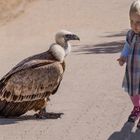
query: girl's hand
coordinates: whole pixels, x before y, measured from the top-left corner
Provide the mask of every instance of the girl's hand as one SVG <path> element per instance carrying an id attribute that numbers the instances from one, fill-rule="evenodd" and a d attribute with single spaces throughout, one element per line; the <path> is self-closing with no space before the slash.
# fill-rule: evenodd
<path id="1" fill-rule="evenodd" d="M 121 57 L 116 60 L 118 61 L 120 66 L 124 66 L 122 65 L 126 62 L 126 58 L 121 56 Z"/>

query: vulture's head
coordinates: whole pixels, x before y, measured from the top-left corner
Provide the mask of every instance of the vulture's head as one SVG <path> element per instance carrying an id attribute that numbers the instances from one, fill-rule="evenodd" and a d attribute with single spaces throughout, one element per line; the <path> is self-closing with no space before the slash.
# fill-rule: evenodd
<path id="1" fill-rule="evenodd" d="M 65 30 L 63 30 L 59 31 L 58 33 L 56 33 L 55 37 L 56 43 L 62 46 L 64 46 L 69 42 L 67 41 L 74 40 L 80 40 L 78 36 L 73 33 L 70 32 Z"/>
<path id="2" fill-rule="evenodd" d="M 56 32 L 55 39 L 56 43 L 52 44 L 50 48 L 50 51 L 53 55 L 58 61 L 63 61 L 66 56 L 70 53 L 71 49 L 71 45 L 69 43 L 70 40 L 80 40 L 78 36 L 70 32 L 65 30 L 63 30 L 59 31 L 57 34 Z"/>

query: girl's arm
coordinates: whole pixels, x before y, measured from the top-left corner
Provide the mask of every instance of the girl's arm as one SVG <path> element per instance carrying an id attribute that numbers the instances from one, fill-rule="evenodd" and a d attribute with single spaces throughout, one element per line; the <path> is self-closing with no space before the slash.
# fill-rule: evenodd
<path id="1" fill-rule="evenodd" d="M 116 60 L 118 61 L 120 66 L 124 66 L 123 65 L 126 61 L 127 58 L 130 53 L 131 50 L 128 42 L 126 41 L 124 45 L 123 50 L 122 50 L 120 58 Z"/>
<path id="2" fill-rule="evenodd" d="M 126 41 L 124 45 L 123 49 L 121 53 L 121 57 L 123 57 L 127 58 L 130 53 L 131 50 L 129 45 L 127 41 Z"/>

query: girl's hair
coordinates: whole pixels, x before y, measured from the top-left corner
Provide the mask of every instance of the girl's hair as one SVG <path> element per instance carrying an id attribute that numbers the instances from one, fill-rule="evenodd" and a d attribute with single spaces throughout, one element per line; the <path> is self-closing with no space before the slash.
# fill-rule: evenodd
<path id="1" fill-rule="evenodd" d="M 131 5 L 130 7 L 129 14 L 135 13 L 140 14 L 140 0 L 135 0 Z"/>

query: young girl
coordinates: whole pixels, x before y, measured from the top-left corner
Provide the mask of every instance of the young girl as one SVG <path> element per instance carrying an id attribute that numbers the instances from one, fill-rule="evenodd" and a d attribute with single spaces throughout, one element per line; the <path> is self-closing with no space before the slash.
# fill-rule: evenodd
<path id="1" fill-rule="evenodd" d="M 129 13 L 130 20 L 131 30 L 129 30 L 126 37 L 126 41 L 120 57 L 118 60 L 118 61 L 121 67 L 126 61 L 126 69 L 124 78 L 123 83 L 122 85 L 126 92 L 128 92 L 134 106 L 134 107 L 131 113 L 128 118 L 128 122 L 135 122 L 138 118 L 140 115 L 140 0 L 135 0 L 131 5 Z M 140 130 L 140 121 L 139 119 L 137 126 Z"/>

